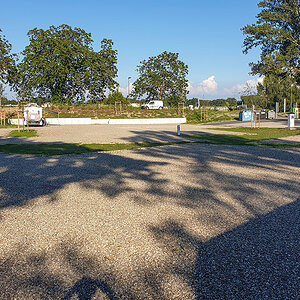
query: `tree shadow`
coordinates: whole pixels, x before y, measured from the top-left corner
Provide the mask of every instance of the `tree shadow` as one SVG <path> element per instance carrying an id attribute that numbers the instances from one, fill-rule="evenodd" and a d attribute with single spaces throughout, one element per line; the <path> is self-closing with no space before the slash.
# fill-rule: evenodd
<path id="1" fill-rule="evenodd" d="M 137 160 L 107 153 L 87 153 L 83 155 L 41 156 L 10 154 L 0 153 L 1 158 L 0 161 L 0 186 L 2 193 L 0 196 L 0 209 L 12 206 L 24 206 L 31 200 L 40 196 L 50 195 L 54 196 L 56 191 L 71 183 L 78 183 L 86 188 L 101 189 L 108 197 L 113 198 L 126 191 L 132 190 L 126 183 L 126 178 L 131 177 L 141 181 L 148 181 L 150 184 L 157 185 L 157 190 L 152 192 L 153 194 L 157 193 L 164 180 L 158 181 L 155 177 L 157 173 L 152 166 L 163 166 L 164 162 L 153 162 L 145 160 Z M 81 146 L 72 145 L 72 152 L 74 147 L 78 147 L 78 151 L 82 151 Z M 126 177 L 117 175 L 121 172 L 127 173 Z M 40 145 L 31 142 L 30 145 L 36 146 Z M 57 198 L 51 197 L 53 201 Z"/>
<path id="2" fill-rule="evenodd" d="M 297 298 L 299 294 L 299 235 L 299 183 L 300 151 L 293 149 L 269 149 L 253 147 L 220 145 L 185 144 L 112 153 L 91 153 L 80 155 L 42 157 L 0 153 L 0 202 L 2 217 L 0 222 L 9 221 L 14 222 L 15 212 L 22 208 L 28 208 L 27 219 L 34 218 L 35 208 L 30 204 L 45 205 L 37 200 L 45 197 L 47 204 L 46 209 L 50 210 L 60 201 L 64 201 L 67 210 L 74 209 L 73 205 L 86 199 L 88 193 L 93 193 L 85 203 L 92 211 L 94 202 L 101 203 L 106 207 L 118 202 L 118 208 L 106 216 L 105 222 L 96 214 L 87 214 L 83 223 L 77 224 L 76 234 L 82 233 L 82 244 L 87 247 L 86 253 L 80 252 L 81 246 L 73 244 L 71 232 L 61 238 L 61 244 L 49 245 L 56 249 L 50 251 L 48 245 L 42 252 L 31 246 L 28 229 L 23 229 L 29 244 L 18 249 L 14 244 L 0 264 L 1 281 L 7 292 L 3 290 L 0 294 L 3 298 L 28 299 L 38 295 L 37 299 L 50 299 L 80 297 L 91 300 L 98 292 L 107 297 L 130 299 L 168 299 L 172 298 L 164 284 L 175 280 L 179 287 L 176 291 L 180 299 L 254 299 L 265 299 L 269 294 L 274 298 Z M 134 229 L 135 219 L 121 213 L 127 210 L 122 202 L 137 207 L 137 215 L 142 215 L 142 226 L 151 236 L 151 244 L 156 249 L 162 249 L 166 260 L 160 259 L 158 266 L 152 268 L 145 263 L 145 257 L 151 256 L 151 249 L 145 245 L 137 270 L 129 270 L 125 279 L 120 274 L 120 266 L 116 263 L 114 269 L 101 251 L 96 252 L 89 251 L 89 234 L 100 234 L 102 228 L 95 223 L 109 224 L 113 227 L 117 226 L 123 219 L 114 219 L 113 214 L 120 214 L 129 224 L 124 239 L 130 236 L 129 241 L 138 235 Z M 101 236 L 98 243 L 103 239 L 113 248 L 117 247 L 111 228 L 111 236 Z M 144 132 L 149 140 L 161 137 L 159 133 Z M 26 223 L 45 228 L 46 220 L 42 219 L 40 223 Z M 53 208 L 53 213 L 58 215 L 59 222 L 66 216 Z M 81 192 L 74 201 L 74 191 L 77 187 Z M 191 288 L 194 293 L 185 295 L 184 288 Z M 59 265 L 54 272 L 51 268 L 54 260 Z M 7 235 L 7 228 L 0 228 L 3 236 Z M 85 214 L 84 208 L 73 214 Z M 68 194 L 60 195 L 69 186 Z M 92 218 L 98 218 L 96 223 L 90 222 Z M 286 287 L 280 287 L 286 279 Z M 128 244 L 125 252 L 131 249 Z"/>
<path id="3" fill-rule="evenodd" d="M 111 300 L 115 300 L 119 299 L 119 298 L 115 296 L 113 292 L 106 283 L 96 280 L 92 280 L 91 278 L 87 277 L 83 277 L 81 280 L 77 281 L 73 287 L 71 288 L 63 299 L 66 300 L 70 300 L 73 295 L 77 295 L 78 296 L 78 300 L 92 300 L 95 295 L 96 295 L 97 289 L 98 289 L 103 293 Z"/>
<path id="4" fill-rule="evenodd" d="M 180 224 L 173 222 L 168 222 L 160 227 L 151 227 L 152 232 L 158 240 L 163 241 L 166 247 L 175 242 L 177 246 L 184 245 L 197 249 L 197 262 L 178 266 L 168 271 L 179 273 L 188 279 L 195 290 L 195 299 L 299 299 L 300 293 L 300 279 L 299 275 L 300 265 L 300 198 L 294 202 L 279 208 L 268 214 L 260 216 L 251 220 L 247 223 L 207 241 L 202 240 L 186 231 Z M 191 269 L 194 269 L 194 275 L 190 274 Z"/>

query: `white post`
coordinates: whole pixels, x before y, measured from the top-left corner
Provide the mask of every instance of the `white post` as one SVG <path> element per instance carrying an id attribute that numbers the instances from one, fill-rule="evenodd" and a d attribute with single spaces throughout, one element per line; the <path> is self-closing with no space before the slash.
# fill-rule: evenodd
<path id="1" fill-rule="evenodd" d="M 291 113 L 290 113 L 288 117 L 288 129 L 290 129 L 290 130 L 295 128 L 295 115 Z"/>
<path id="2" fill-rule="evenodd" d="M 279 109 L 279 102 L 276 102 L 275 105 L 275 119 L 279 118 L 278 117 Z"/>
<path id="3" fill-rule="evenodd" d="M 180 130 L 180 125 L 177 125 L 177 134 L 179 137 L 181 133 Z"/>

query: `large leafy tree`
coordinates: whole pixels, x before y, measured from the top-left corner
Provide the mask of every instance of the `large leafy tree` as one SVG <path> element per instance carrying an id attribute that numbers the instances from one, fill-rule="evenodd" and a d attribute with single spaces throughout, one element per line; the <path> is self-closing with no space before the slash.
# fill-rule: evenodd
<path id="1" fill-rule="evenodd" d="M 268 75 L 272 74 L 286 78 L 290 77 L 296 82 L 300 83 L 300 0 L 262 0 L 258 5 L 262 11 L 258 14 L 256 24 L 246 26 L 241 29 L 246 36 L 244 43 L 244 53 L 248 53 L 248 51 L 254 47 L 260 47 L 261 51 L 261 59 L 256 63 L 251 63 L 252 74 Z"/>
<path id="2" fill-rule="evenodd" d="M 38 97 L 49 98 L 54 102 L 67 103 L 85 100 L 87 98 L 97 98 L 104 99 L 106 90 L 114 90 L 118 83 L 114 80 L 117 75 L 117 51 L 112 49 L 113 43 L 111 40 L 104 39 L 101 44 L 101 50 L 98 52 L 93 51 L 91 33 L 86 33 L 83 29 L 77 28 L 72 29 L 69 25 L 62 25 L 58 27 L 52 26 L 47 30 L 39 29 L 36 28 L 28 32 L 30 42 L 23 52 L 23 59 L 18 66 L 18 78 L 12 82 L 15 89 L 20 93 L 26 94 L 30 93 Z"/>
<path id="3" fill-rule="evenodd" d="M 16 55 L 12 54 L 11 53 L 12 46 L 5 37 L 6 36 L 2 36 L 2 31 L 0 28 L 0 82 L 7 83 L 9 77 L 13 75 L 12 74 L 15 68 L 15 61 Z"/>
<path id="4" fill-rule="evenodd" d="M 175 96 L 179 97 L 184 100 L 188 92 L 187 90 L 188 84 L 186 77 L 188 73 L 188 66 L 178 59 L 179 55 L 178 53 L 164 52 L 157 56 L 151 57 L 147 60 L 142 61 L 137 68 L 139 75 L 138 79 L 133 84 L 133 90 L 132 95 L 136 97 L 141 97 L 146 94 L 147 99 L 158 99 L 163 100 Z"/>

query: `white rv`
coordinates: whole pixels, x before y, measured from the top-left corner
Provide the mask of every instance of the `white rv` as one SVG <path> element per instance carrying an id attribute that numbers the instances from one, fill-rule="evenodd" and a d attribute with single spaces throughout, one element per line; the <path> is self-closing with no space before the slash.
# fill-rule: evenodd
<path id="1" fill-rule="evenodd" d="M 26 126 L 28 121 L 28 125 L 33 125 L 44 126 L 45 124 L 45 120 L 43 117 L 43 109 L 36 104 L 35 103 L 31 103 L 25 107 L 24 108 L 24 123 Z"/>
<path id="2" fill-rule="evenodd" d="M 152 100 L 150 101 L 140 107 L 143 109 L 162 109 L 163 107 L 163 101 L 159 100 Z"/>

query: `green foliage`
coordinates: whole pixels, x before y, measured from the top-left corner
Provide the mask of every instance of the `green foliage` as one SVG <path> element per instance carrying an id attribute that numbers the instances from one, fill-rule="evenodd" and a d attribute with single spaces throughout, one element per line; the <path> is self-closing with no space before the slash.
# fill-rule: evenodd
<path id="1" fill-rule="evenodd" d="M 267 107 L 267 103 L 263 97 L 259 95 L 243 95 L 245 96 L 241 96 L 241 99 L 245 105 L 247 105 L 248 108 L 251 108 L 253 104 L 257 108 L 265 108 Z"/>
<path id="2" fill-rule="evenodd" d="M 121 92 L 116 91 L 112 93 L 111 93 L 105 101 L 106 104 L 113 104 L 117 102 L 121 102 L 123 104 L 128 104 L 128 99 L 123 96 Z"/>
<path id="3" fill-rule="evenodd" d="M 263 10 L 258 14 L 256 24 L 246 26 L 241 29 L 246 36 L 244 43 L 244 53 L 248 53 L 251 48 L 259 46 L 261 49 L 261 60 L 257 63 L 251 63 L 252 73 L 254 74 L 267 75 L 271 74 L 278 75 L 288 75 L 292 77 L 294 81 L 300 83 L 300 0 L 263 0 L 257 5 Z"/>
<path id="4" fill-rule="evenodd" d="M 182 102 L 182 100 L 179 96 L 175 95 L 173 95 L 164 100 L 164 105 L 166 106 L 177 107 L 178 105 L 178 103 Z"/>
<path id="5" fill-rule="evenodd" d="M 230 97 L 232 98 L 227 98 L 225 101 L 227 107 L 236 107 L 237 105 L 237 99 L 235 98 Z"/>
<path id="6" fill-rule="evenodd" d="M 104 39 L 101 44 L 101 50 L 98 52 L 93 51 L 91 33 L 86 33 L 83 29 L 77 28 L 72 29 L 69 25 L 62 25 L 57 27 L 53 26 L 46 30 L 36 28 L 28 32 L 30 42 L 23 52 L 23 59 L 18 66 L 18 73 L 16 78 L 10 82 L 22 98 L 29 97 L 33 95 L 57 103 L 72 103 L 84 101 L 86 97 L 91 98 L 99 98 L 103 99 L 106 90 L 112 90 L 118 85 L 114 79 L 117 75 L 117 51 L 112 49 L 113 43 L 111 40 Z"/>
<path id="7" fill-rule="evenodd" d="M 31 130 L 27 131 L 27 130 L 22 131 L 24 130 L 19 131 L 17 130 L 13 130 L 15 131 L 11 131 L 8 136 L 11 137 L 37 137 L 38 135 L 36 130 Z"/>
<path id="8" fill-rule="evenodd" d="M 7 101 L 6 97 L 4 97 L 4 87 L 2 83 L 0 81 L 0 107 L 4 105 L 6 105 Z"/>
<path id="9" fill-rule="evenodd" d="M 300 130 L 296 130 L 292 131 L 287 129 L 261 128 L 260 129 L 242 128 L 215 128 L 214 130 L 228 131 L 235 132 L 244 133 L 244 135 L 233 135 L 219 134 L 213 135 L 215 134 L 207 135 L 194 135 L 188 136 L 206 143 L 216 144 L 233 145 L 249 145 L 253 146 L 257 145 L 262 146 L 277 146 L 273 144 L 263 144 L 262 142 L 272 139 L 276 139 L 286 137 L 300 135 Z M 284 144 L 285 147 L 289 146 L 290 147 L 299 147 L 300 145 L 298 144 L 295 145 L 293 144 L 288 145 Z"/>
<path id="10" fill-rule="evenodd" d="M 220 107 L 218 106 L 225 107 L 236 107 L 237 103 L 237 100 L 234 98 L 226 98 L 228 99 L 224 99 L 206 100 L 199 100 L 200 107 L 213 106 Z M 186 105 L 191 105 L 198 106 L 198 100 L 197 98 L 193 98 L 185 101 Z"/>
<path id="11" fill-rule="evenodd" d="M 15 69 L 15 63 L 16 55 L 10 53 L 12 48 L 12 46 L 5 37 L 1 35 L 2 31 L 0 28 L 0 82 L 7 83 L 8 80 L 10 76 L 11 76 Z"/>
<path id="12" fill-rule="evenodd" d="M 135 149 L 149 147 L 161 146 L 177 144 L 184 144 L 188 142 L 170 142 L 162 143 L 158 142 L 156 143 L 146 142 L 141 143 L 131 143 L 109 144 L 49 144 L 45 143 L 41 144 L 10 144 L 0 145 L 0 152 L 9 153 L 25 154 L 29 154 L 45 156 L 59 155 L 74 154 L 80 154 L 93 152 L 108 151 Z"/>
<path id="13" fill-rule="evenodd" d="M 272 109 L 275 109 L 275 102 L 279 102 L 280 107 L 283 107 L 284 99 L 287 99 L 287 110 L 291 109 L 290 105 L 291 93 L 292 90 L 292 96 L 293 102 L 300 101 L 300 89 L 295 85 L 291 86 L 294 82 L 290 79 L 292 78 L 270 74 L 265 76 L 263 83 L 258 83 L 258 93 L 262 98 L 264 103 L 266 103 L 265 107 Z"/>
<path id="14" fill-rule="evenodd" d="M 188 66 L 178 59 L 179 55 L 178 53 L 173 53 L 165 51 L 157 56 L 151 57 L 147 60 L 142 61 L 137 68 L 140 77 L 133 83 L 133 87 L 132 96 L 139 98 L 146 94 L 147 99 L 155 99 L 164 100 L 170 97 L 175 96 L 185 99 L 188 92 L 187 90 L 188 84 L 186 77 L 188 73 Z"/>

